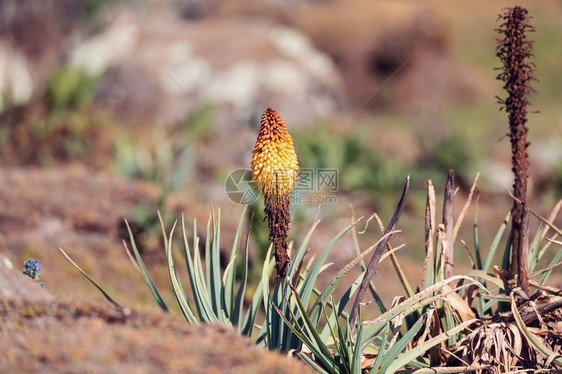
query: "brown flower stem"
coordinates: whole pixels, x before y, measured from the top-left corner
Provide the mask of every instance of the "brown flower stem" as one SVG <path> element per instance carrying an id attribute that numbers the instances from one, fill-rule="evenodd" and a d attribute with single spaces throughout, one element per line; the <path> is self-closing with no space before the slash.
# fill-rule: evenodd
<path id="1" fill-rule="evenodd" d="M 276 269 L 279 280 L 285 280 L 290 262 L 288 254 L 288 244 L 287 240 L 290 222 L 290 214 L 289 207 L 290 199 L 288 195 L 271 195 L 266 198 L 264 211 L 268 222 L 269 235 L 269 239 L 273 246 L 275 253 Z"/>
<path id="2" fill-rule="evenodd" d="M 530 60 L 532 56 L 532 43 L 526 39 L 526 31 L 535 31 L 529 23 L 528 11 L 524 8 L 517 6 L 512 8 L 508 8 L 500 16 L 502 23 L 497 31 L 502 35 L 502 39 L 498 40 L 496 52 L 502 63 L 501 72 L 497 78 L 504 82 L 504 88 L 508 94 L 507 99 L 497 99 L 508 114 L 512 155 L 512 170 L 514 174 L 514 205 L 512 211 L 512 251 L 510 269 L 510 277 L 514 277 L 518 270 L 519 259 L 524 249 L 522 245 L 522 224 L 523 204 L 526 200 L 528 168 L 527 138 L 528 127 L 526 127 L 527 117 L 528 95 L 534 91 L 530 86 L 530 82 L 535 79 L 533 75 L 534 65 Z"/>

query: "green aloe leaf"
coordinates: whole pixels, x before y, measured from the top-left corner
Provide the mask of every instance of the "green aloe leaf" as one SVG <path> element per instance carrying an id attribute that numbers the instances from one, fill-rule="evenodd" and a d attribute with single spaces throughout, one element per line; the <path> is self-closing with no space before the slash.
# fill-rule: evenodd
<path id="1" fill-rule="evenodd" d="M 244 264 L 242 276 L 236 297 L 234 303 L 232 314 L 232 321 L 238 328 L 239 333 L 242 333 L 243 328 L 242 323 L 242 318 L 244 302 L 244 296 L 246 292 L 248 275 L 248 258 L 249 246 L 251 227 L 251 221 L 250 224 L 246 239 L 244 251 Z M 243 210 L 243 216 L 245 215 L 246 209 Z"/>
<path id="2" fill-rule="evenodd" d="M 63 249 L 59 247 L 59 249 L 61 252 L 67 259 L 91 284 L 95 286 L 110 303 L 117 307 L 122 308 L 114 299 L 110 297 L 108 293 L 83 270 L 75 263 Z"/>
<path id="3" fill-rule="evenodd" d="M 323 363 L 331 370 L 337 370 L 338 368 L 329 349 L 322 340 L 316 328 L 308 316 L 305 307 L 300 298 L 296 289 L 292 288 L 293 294 L 297 303 L 297 307 L 303 318 L 304 326 L 309 337 L 309 344 L 311 344 L 322 358 Z M 285 323 L 290 322 L 284 315 L 280 314 Z M 276 310 L 280 312 L 279 308 L 275 306 Z M 295 320 L 294 314 L 292 316 L 293 320 Z M 297 325 L 297 324 L 292 324 L 288 326 Z M 309 348 L 311 347 L 307 344 Z"/>
<path id="4" fill-rule="evenodd" d="M 236 325 L 240 325 L 238 318 L 241 314 L 235 312 L 235 289 L 237 273 L 237 263 L 238 265 L 240 239 L 243 226 L 246 215 L 247 207 L 246 205 L 242 212 L 236 232 L 231 251 L 229 262 L 234 264 L 232 269 L 224 279 L 224 301 L 228 315 Z M 234 314 L 238 314 L 235 319 Z"/>
<path id="5" fill-rule="evenodd" d="M 274 268 L 274 262 L 270 261 L 266 261 L 263 266 L 262 273 L 262 279 L 259 283 L 253 296 L 252 301 L 247 311 L 242 330 L 242 334 L 246 336 L 251 336 L 254 326 L 255 321 L 258 313 L 259 305 L 269 292 L 268 290 L 269 286 L 268 280 L 270 278 Z M 271 253 L 271 245 L 268 251 L 268 257 Z M 266 327 L 265 322 L 262 328 Z"/>
<path id="6" fill-rule="evenodd" d="M 203 296 L 201 290 L 197 286 L 195 269 L 188 241 L 186 232 L 184 215 L 182 214 L 181 222 L 182 228 L 182 233 L 184 248 L 184 253 L 187 269 L 188 275 L 190 282 L 193 296 L 196 307 L 197 312 L 200 320 L 207 321 L 209 320 L 209 316 L 207 314 L 205 310 L 201 299 Z M 196 221 L 194 219 L 193 232 L 194 237 L 193 242 L 194 251 L 198 252 L 197 235 Z"/>
<path id="7" fill-rule="evenodd" d="M 428 288 L 421 291 L 412 297 L 408 298 L 374 320 L 362 323 L 369 325 L 366 329 L 368 339 L 373 337 L 371 335 L 378 334 L 385 324 L 392 320 L 402 313 L 406 316 L 423 308 L 424 306 L 445 298 L 447 294 L 434 294 L 449 283 L 456 282 L 462 279 L 468 282 L 458 287 L 453 288 L 450 292 L 473 285 L 475 285 L 489 293 L 487 289 L 479 282 L 474 279 L 467 276 L 457 275 L 446 279 Z"/>
<path id="8" fill-rule="evenodd" d="M 474 241 L 475 251 L 476 262 L 476 266 L 478 270 L 482 270 L 483 268 L 482 260 L 481 256 L 479 239 L 478 224 L 478 206 L 480 195 L 478 194 L 475 200 L 474 211 L 473 237 Z"/>
<path id="9" fill-rule="evenodd" d="M 166 246 L 166 255 L 169 275 L 175 295 L 181 310 L 184 316 L 188 322 L 198 324 L 199 322 L 193 313 L 189 304 L 186 297 L 185 292 L 177 274 L 175 270 L 172 253 L 172 241 L 173 235 L 177 222 L 176 220 L 170 232 L 168 243 Z M 159 216 L 161 225 L 164 231 L 164 225 L 160 215 Z"/>
<path id="10" fill-rule="evenodd" d="M 300 246 L 294 256 L 289 266 L 288 273 L 288 279 L 293 279 L 299 267 L 299 265 L 303 260 L 305 254 L 306 254 L 311 237 L 316 228 L 320 222 L 320 220 L 316 220 L 308 232 Z"/>
<path id="11" fill-rule="evenodd" d="M 554 257 L 550 263 L 547 268 L 552 268 L 553 266 L 559 262 L 562 257 L 562 250 L 560 250 Z M 553 269 L 551 269 L 543 273 L 543 275 L 541 276 L 540 283 L 545 285 L 546 281 L 551 274 Z"/>
<path id="12" fill-rule="evenodd" d="M 210 285 L 209 289 L 212 300 L 212 305 L 214 313 L 221 321 L 226 322 L 222 314 L 223 306 L 221 300 L 221 291 L 222 285 L 220 273 L 221 266 L 220 259 L 220 209 L 219 209 L 216 217 L 213 211 L 213 231 L 210 257 L 206 257 L 205 260 L 206 264 L 210 264 Z"/>
<path id="13" fill-rule="evenodd" d="M 426 319 L 426 315 L 421 316 L 413 326 L 392 346 L 388 350 L 383 356 L 381 362 L 381 373 L 390 373 L 393 372 L 389 369 L 393 366 L 391 366 L 396 358 L 401 354 L 410 342 L 416 335 L 421 329 L 424 324 Z M 405 359 L 401 359 L 400 362 L 404 360 Z M 410 361 L 409 359 L 406 363 Z M 402 367 L 403 365 L 399 366 Z"/>
<path id="14" fill-rule="evenodd" d="M 310 350 L 315 356 L 323 365 L 325 369 L 330 370 L 327 372 L 335 374 L 340 374 L 337 365 L 333 360 L 333 358 L 330 353 L 326 354 L 326 353 L 319 349 L 312 339 L 307 336 L 303 331 L 297 328 L 298 324 L 294 324 L 285 317 L 280 309 L 274 304 L 273 307 L 286 324 L 292 331 Z"/>
<path id="15" fill-rule="evenodd" d="M 361 325 L 360 320 L 361 322 L 360 311 L 358 315 L 356 330 L 357 335 L 354 348 L 351 369 L 352 374 L 361 374 L 361 363 L 362 351 L 360 342 L 362 341 L 362 336 L 365 328 Z"/>
<path id="16" fill-rule="evenodd" d="M 209 294 L 213 293 L 212 292 L 211 277 L 212 272 L 211 268 L 212 264 L 211 253 L 212 249 L 211 248 L 212 239 L 211 232 L 211 226 L 214 214 L 212 209 L 207 222 L 206 234 L 205 239 L 205 271 L 206 288 Z"/>
<path id="17" fill-rule="evenodd" d="M 437 336 L 427 341 L 420 345 L 418 345 L 409 351 L 401 355 L 393 362 L 388 366 L 386 373 L 391 374 L 395 372 L 402 367 L 406 365 L 413 360 L 423 355 L 431 348 L 450 338 L 451 335 L 456 334 L 462 331 L 467 328 L 476 321 L 478 321 L 477 319 L 473 319 L 462 323 L 458 325 L 449 331 L 444 332 Z"/>
<path id="18" fill-rule="evenodd" d="M 125 220 L 126 225 L 129 235 L 131 245 L 137 261 L 142 271 L 143 277 L 145 281 L 155 298 L 158 304 L 162 310 L 168 312 L 168 308 L 159 293 L 141 257 L 135 242 L 134 237 L 130 228 L 129 224 L 127 220 Z"/>
<path id="19" fill-rule="evenodd" d="M 377 374 L 379 371 L 380 366 L 382 362 L 382 358 L 384 357 L 385 352 L 387 348 L 388 340 L 388 336 L 390 329 L 390 324 L 386 324 L 386 327 L 384 328 L 382 337 L 381 341 L 375 362 L 372 368 L 369 373 L 370 374 Z"/>
<path id="20" fill-rule="evenodd" d="M 306 354 L 297 351 L 296 354 L 299 358 L 309 366 L 316 370 L 317 371 L 322 374 L 329 374 L 329 372 L 325 370 L 317 363 L 311 359 Z"/>
<path id="21" fill-rule="evenodd" d="M 227 319 L 231 321 L 232 312 L 233 306 L 233 300 L 232 295 L 230 295 L 231 289 L 234 290 L 234 283 L 235 281 L 232 275 L 235 270 L 236 262 L 236 256 L 228 264 L 223 274 L 221 286 L 220 290 L 221 300 L 222 309 Z"/>
<path id="22" fill-rule="evenodd" d="M 356 222 L 349 225 L 342 230 L 330 241 L 326 247 L 318 256 L 311 267 L 310 270 L 305 279 L 299 293 L 299 297 L 303 304 L 308 304 L 311 295 L 315 284 L 321 269 L 325 262 L 328 256 L 334 248 L 340 239 L 352 228 L 361 220 L 356 221 Z"/>
<path id="23" fill-rule="evenodd" d="M 316 303 L 326 303 L 333 294 L 340 283 L 349 272 L 368 254 L 383 240 L 387 237 L 395 234 L 400 232 L 400 230 L 396 230 L 391 232 L 386 235 L 382 236 L 377 242 L 362 253 L 349 263 L 336 274 L 332 279 L 328 285 L 324 290 L 319 298 Z"/>
<path id="24" fill-rule="evenodd" d="M 508 213 L 505 218 L 497 232 L 493 240 L 489 251 L 485 261 L 484 265 L 481 270 L 486 271 L 490 268 L 492 262 L 502 236 L 509 222 L 512 213 Z"/>

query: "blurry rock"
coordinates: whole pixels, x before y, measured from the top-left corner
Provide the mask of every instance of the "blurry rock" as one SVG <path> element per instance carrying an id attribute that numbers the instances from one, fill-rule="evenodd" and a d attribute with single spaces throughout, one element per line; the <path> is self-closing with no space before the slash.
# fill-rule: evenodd
<path id="1" fill-rule="evenodd" d="M 31 98 L 34 88 L 26 57 L 13 48 L 7 43 L 0 40 L 0 112 L 6 104 L 22 104 L 27 102 Z"/>
<path id="2" fill-rule="evenodd" d="M 307 34 L 318 48 L 331 56 L 340 68 L 351 102 L 359 107 L 384 111 L 390 110 L 417 115 L 435 115 L 450 104 L 471 102 L 483 94 L 489 93 L 482 73 L 465 65 L 455 58 L 451 46 L 449 26 L 439 12 L 426 3 L 412 1 L 400 2 L 389 1 L 369 2 L 354 1 L 350 2 L 333 2 L 325 6 L 312 8 L 302 12 L 295 24 Z"/>
<path id="3" fill-rule="evenodd" d="M 481 162 L 478 168 L 482 176 L 482 185 L 487 188 L 491 191 L 502 191 L 506 189 L 511 189 L 513 182 L 513 175 L 510 165 L 499 162 L 483 161 L 485 162 Z"/>
<path id="4" fill-rule="evenodd" d="M 10 258 L 0 251 L 0 299 L 5 300 L 11 298 L 16 298 L 19 300 L 30 302 L 42 300 L 50 300 L 53 298 L 46 289 L 42 287 L 40 282 L 33 281 L 33 280 L 21 272 L 22 268 L 21 263 L 17 260 L 17 267 Z"/>
<path id="5" fill-rule="evenodd" d="M 67 46 L 73 41 L 77 40 L 103 25 L 103 17 L 96 16 L 110 3 L 106 1 L 93 2 L 89 0 L 68 0 L 46 1 L 24 0 L 1 0 L 0 5 L 0 97 L 5 95 L 9 99 L 9 103 L 22 104 L 30 98 L 32 93 L 40 92 L 45 88 L 47 80 L 54 71 L 59 68 L 65 58 Z"/>
<path id="6" fill-rule="evenodd" d="M 132 113 L 151 112 L 143 117 L 146 122 L 163 125 L 169 125 L 183 119 L 194 109 L 205 103 L 213 103 L 217 117 L 230 119 L 224 126 L 235 129 L 251 120 L 268 105 L 284 113 L 286 120 L 297 126 L 320 116 L 327 116 L 339 110 L 343 104 L 342 88 L 338 73 L 328 57 L 315 49 L 307 38 L 297 31 L 260 20 L 239 18 L 217 18 L 188 22 L 172 12 L 161 10 L 144 14 L 123 11 L 105 31 L 80 43 L 70 51 L 70 64 L 85 68 L 93 74 L 102 74 L 98 103 L 110 106 L 116 113 L 126 117 Z M 143 100 L 130 100 L 141 96 Z M 136 74 L 130 71 L 143 72 Z"/>
<path id="7" fill-rule="evenodd" d="M 126 12 L 117 18 L 108 29 L 99 34 L 94 36 L 79 44 L 72 50 L 70 57 L 70 65 L 79 66 L 83 68 L 93 75 L 103 74 L 112 62 L 121 60 L 130 56 L 138 40 L 138 26 L 135 21 L 133 14 Z"/>
<path id="8" fill-rule="evenodd" d="M 448 36 L 448 31 L 443 20 L 431 11 L 421 11 L 400 27 L 391 30 L 376 42 L 371 55 L 371 66 L 370 73 L 380 87 L 388 79 L 392 80 L 391 87 L 383 91 L 375 100 L 380 107 L 392 109 L 417 115 L 434 115 L 450 103 L 461 102 L 465 103 L 474 101 L 484 88 L 478 83 L 478 72 L 455 59 L 450 52 Z"/>
<path id="9" fill-rule="evenodd" d="M 104 77 L 98 86 L 95 100 L 98 104 L 116 114 L 122 118 L 133 119 L 144 119 L 152 117 L 153 113 L 157 112 L 160 105 L 163 93 L 159 83 L 154 76 L 149 74 L 144 66 L 131 61 L 128 65 L 112 65 L 105 70 Z"/>

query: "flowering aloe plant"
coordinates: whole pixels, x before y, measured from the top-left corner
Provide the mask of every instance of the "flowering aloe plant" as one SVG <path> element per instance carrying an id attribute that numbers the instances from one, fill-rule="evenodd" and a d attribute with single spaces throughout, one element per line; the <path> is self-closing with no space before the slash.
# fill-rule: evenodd
<path id="1" fill-rule="evenodd" d="M 288 254 L 288 246 L 287 239 L 290 221 L 290 195 L 295 185 L 299 167 L 291 136 L 288 132 L 284 121 L 278 113 L 269 107 L 262 115 L 260 131 L 253 152 L 253 157 L 251 163 L 252 181 L 263 196 L 265 205 L 264 211 L 268 222 L 269 238 L 274 248 L 278 278 L 282 281 L 286 277 L 290 260 Z"/>

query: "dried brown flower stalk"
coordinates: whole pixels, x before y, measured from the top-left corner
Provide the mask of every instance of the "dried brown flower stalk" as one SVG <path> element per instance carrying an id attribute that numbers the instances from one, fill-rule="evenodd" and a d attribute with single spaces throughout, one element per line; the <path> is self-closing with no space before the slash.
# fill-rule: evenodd
<path id="1" fill-rule="evenodd" d="M 507 8 L 499 17 L 502 21 L 498 31 L 502 37 L 498 42 L 496 53 L 503 65 L 497 78 L 504 82 L 504 88 L 509 96 L 505 99 L 498 99 L 503 108 L 508 113 L 512 154 L 512 170 L 515 176 L 513 185 L 515 199 L 512 211 L 512 228 L 513 242 L 510 273 L 512 277 L 518 270 L 518 263 L 522 248 L 521 237 L 523 204 L 526 200 L 528 169 L 528 159 L 527 148 L 530 144 L 527 140 L 528 127 L 526 127 L 527 117 L 528 95 L 534 91 L 530 86 L 530 81 L 535 80 L 533 73 L 535 66 L 530 60 L 532 56 L 532 42 L 527 40 L 526 32 L 535 30 L 529 23 L 528 11 L 524 8 L 517 6 L 512 8 Z"/>

